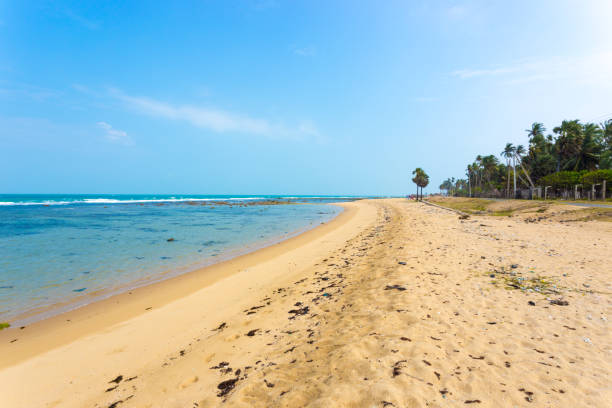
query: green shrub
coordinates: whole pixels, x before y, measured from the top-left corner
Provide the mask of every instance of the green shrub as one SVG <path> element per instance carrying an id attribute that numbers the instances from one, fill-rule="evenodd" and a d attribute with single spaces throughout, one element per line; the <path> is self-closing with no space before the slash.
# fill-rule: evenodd
<path id="1" fill-rule="evenodd" d="M 541 181 L 543 185 L 551 186 L 554 188 L 570 188 L 577 184 L 581 184 L 582 182 L 581 177 L 584 172 L 568 171 L 563 171 L 559 172 L 553 173 L 542 178 Z"/>
<path id="2" fill-rule="evenodd" d="M 583 174 L 581 178 L 581 182 L 585 184 L 596 184 L 600 183 L 605 179 L 608 186 L 612 184 L 612 169 L 600 169 Z"/>

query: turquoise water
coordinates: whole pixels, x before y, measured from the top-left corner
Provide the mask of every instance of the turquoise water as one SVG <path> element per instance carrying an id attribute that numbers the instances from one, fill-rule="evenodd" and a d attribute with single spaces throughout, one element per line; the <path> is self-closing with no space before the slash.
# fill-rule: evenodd
<path id="1" fill-rule="evenodd" d="M 23 324 L 46 316 L 37 312 L 62 302 L 81 301 L 62 308 L 53 308 L 55 314 L 79 304 L 92 301 L 116 292 L 173 276 L 273 243 L 332 219 L 341 211 L 341 207 L 325 204 L 348 199 L 335 197 L 294 197 L 289 199 L 276 196 L 174 196 L 149 195 L 0 195 L 0 321 L 11 321 L 15 324 Z M 292 205 L 268 205 L 265 200 L 271 199 L 300 203 Z M 17 318 L 28 314 L 28 319 Z"/>

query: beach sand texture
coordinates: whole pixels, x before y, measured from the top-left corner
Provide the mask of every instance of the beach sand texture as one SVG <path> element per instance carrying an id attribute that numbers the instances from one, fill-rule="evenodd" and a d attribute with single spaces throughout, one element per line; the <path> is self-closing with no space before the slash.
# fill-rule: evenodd
<path id="1" fill-rule="evenodd" d="M 214 279 L 206 282 L 187 277 L 148 288 L 106 302 L 103 307 L 93 305 L 39 326 L 0 332 L 0 355 L 13 357 L 0 363 L 1 406 L 11 407 L 208 407 L 212 406 L 265 407 L 500 407 L 609 407 L 612 400 L 610 311 L 612 222 L 562 222 L 547 219 L 525 222 L 527 215 L 509 217 L 473 216 L 462 221 L 454 212 L 400 199 L 347 202 L 345 213 L 328 224 L 286 242 L 219 266 Z"/>

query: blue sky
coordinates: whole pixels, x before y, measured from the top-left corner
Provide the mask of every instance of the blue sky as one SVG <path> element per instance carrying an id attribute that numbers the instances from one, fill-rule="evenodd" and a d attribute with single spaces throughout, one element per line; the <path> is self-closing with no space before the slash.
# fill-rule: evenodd
<path id="1" fill-rule="evenodd" d="M 433 192 L 445 177 L 463 175 L 466 164 L 478 154 L 500 153 L 506 142 L 528 144 L 524 129 L 537 120 L 551 128 L 564 119 L 599 121 L 612 117 L 612 1 L 290 1 L 253 1 L 109 2 L 17 1 L 0 3 L 0 193 L 389 194 L 413 193 L 410 171 L 418 166 L 430 173 Z"/>

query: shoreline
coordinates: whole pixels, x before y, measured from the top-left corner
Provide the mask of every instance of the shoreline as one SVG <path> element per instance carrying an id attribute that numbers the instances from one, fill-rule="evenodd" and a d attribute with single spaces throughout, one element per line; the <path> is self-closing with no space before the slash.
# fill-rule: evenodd
<path id="1" fill-rule="evenodd" d="M 95 303 L 103 301 L 128 292 L 176 278 L 183 275 L 193 273 L 204 273 L 206 269 L 242 256 L 250 254 L 286 241 L 331 222 L 340 216 L 345 211 L 340 202 L 327 204 L 343 208 L 340 212 L 330 220 L 317 225 L 307 225 L 294 231 L 238 248 L 229 249 L 218 256 L 206 258 L 196 265 L 171 267 L 166 271 L 130 282 L 98 290 L 49 305 L 33 308 L 0 321 L 8 322 L 12 325 L 3 331 L 13 330 L 31 326 L 36 323 L 69 313 Z"/>
<path id="2" fill-rule="evenodd" d="M 127 288 L 77 307 L 33 322 L 23 328 L 12 324 L 10 328 L 0 331 L 0 352 L 5 356 L 0 362 L 0 370 L 71 342 L 99 330 L 139 316 L 152 309 L 156 309 L 214 284 L 254 264 L 274 257 L 303 245 L 347 223 L 355 214 L 355 209 L 346 203 L 331 203 L 344 209 L 330 221 L 291 234 L 288 238 L 267 244 L 249 251 L 209 265 L 131 288 Z M 19 343 L 19 347 L 13 347 L 10 353 L 3 347 Z"/>
<path id="3" fill-rule="evenodd" d="M 567 210 L 530 208 L 505 217 L 475 214 L 464 220 L 452 212 L 405 199 L 382 199 L 347 203 L 341 219 L 285 242 L 243 257 L 249 261 L 226 268 L 227 275 L 204 287 L 201 280 L 183 280 L 183 285 L 160 285 L 161 290 L 126 299 L 80 321 L 64 322 L 55 333 L 25 333 L 14 343 L 0 342 L 0 353 L 9 357 L 81 329 L 81 336 L 0 370 L 4 405 L 12 407 L 122 408 L 191 407 L 466 406 L 582 406 L 607 407 L 612 395 L 608 385 L 612 366 L 609 360 L 610 275 L 608 254 L 612 249 L 612 224 L 597 220 L 587 221 L 570 211 L 576 222 L 564 222 Z"/>

